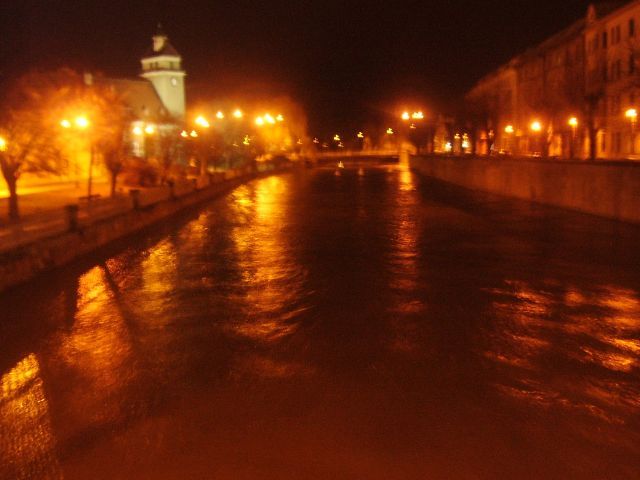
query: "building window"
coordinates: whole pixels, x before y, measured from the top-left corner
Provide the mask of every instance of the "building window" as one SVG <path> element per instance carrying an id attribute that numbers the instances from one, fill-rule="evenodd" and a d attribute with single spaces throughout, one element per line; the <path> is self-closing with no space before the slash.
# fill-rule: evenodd
<path id="1" fill-rule="evenodd" d="M 635 21 L 632 17 L 631 19 L 629 19 L 628 25 L 629 37 L 633 37 L 635 34 Z"/>
<path id="2" fill-rule="evenodd" d="M 607 32 L 603 32 L 602 35 L 602 48 L 605 49 L 607 48 L 608 40 Z"/>

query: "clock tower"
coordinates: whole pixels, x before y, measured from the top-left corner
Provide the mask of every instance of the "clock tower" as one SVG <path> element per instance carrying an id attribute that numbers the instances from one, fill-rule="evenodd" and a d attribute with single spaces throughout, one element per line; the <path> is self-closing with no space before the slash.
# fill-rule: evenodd
<path id="1" fill-rule="evenodd" d="M 186 74 L 181 65 L 182 58 L 176 50 L 170 43 L 167 36 L 163 31 L 160 24 L 156 33 L 152 38 L 153 42 L 151 48 L 141 60 L 142 68 L 141 76 L 151 82 L 167 111 L 177 122 L 185 119 L 185 86 L 184 82 Z"/>

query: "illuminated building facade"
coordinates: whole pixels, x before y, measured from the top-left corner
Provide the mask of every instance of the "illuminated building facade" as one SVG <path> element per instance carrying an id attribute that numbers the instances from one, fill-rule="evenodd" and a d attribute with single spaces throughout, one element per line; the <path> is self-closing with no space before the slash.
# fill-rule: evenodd
<path id="1" fill-rule="evenodd" d="M 540 44 L 513 58 L 509 62 L 480 80 L 466 96 L 470 116 L 474 121 L 476 148 L 477 153 L 508 153 L 516 155 L 537 155 L 564 158 L 588 158 L 592 156 L 605 159 L 635 158 L 640 149 L 636 133 L 636 105 L 640 80 L 637 60 L 640 56 L 637 27 L 640 17 L 640 0 L 629 2 L 609 2 L 590 6 L 585 17 Z"/>
<path id="2" fill-rule="evenodd" d="M 117 91 L 123 98 L 128 106 L 130 115 L 133 119 L 129 135 L 132 154 L 137 157 L 148 158 L 157 154 L 160 137 L 172 135 L 176 137 L 182 129 L 185 117 L 186 106 L 185 91 L 185 72 L 182 68 L 182 58 L 172 45 L 160 25 L 152 40 L 152 46 L 141 60 L 141 79 L 95 79 L 105 82 Z"/>

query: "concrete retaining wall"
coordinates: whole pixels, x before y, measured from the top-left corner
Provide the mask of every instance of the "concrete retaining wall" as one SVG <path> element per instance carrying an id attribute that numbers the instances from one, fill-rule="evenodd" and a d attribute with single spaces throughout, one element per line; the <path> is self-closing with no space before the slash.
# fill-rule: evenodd
<path id="1" fill-rule="evenodd" d="M 0 290 L 28 281 L 38 274 L 61 266 L 117 240 L 132 234 L 175 214 L 186 208 L 199 204 L 233 188 L 238 185 L 253 178 L 270 173 L 271 168 L 261 165 L 260 171 L 256 172 L 241 171 L 228 173 L 224 178 L 215 179 L 213 184 L 201 189 L 195 190 L 173 199 L 160 201 L 149 205 L 143 205 L 138 209 L 134 209 L 84 225 L 80 225 L 77 231 L 72 231 L 37 240 L 0 253 Z"/>
<path id="2" fill-rule="evenodd" d="M 413 157 L 410 161 L 411 167 L 422 174 L 469 188 L 561 207 L 624 221 L 640 223 L 640 164 L 633 162 L 575 162 L 534 159 L 466 157 L 430 157 Z"/>

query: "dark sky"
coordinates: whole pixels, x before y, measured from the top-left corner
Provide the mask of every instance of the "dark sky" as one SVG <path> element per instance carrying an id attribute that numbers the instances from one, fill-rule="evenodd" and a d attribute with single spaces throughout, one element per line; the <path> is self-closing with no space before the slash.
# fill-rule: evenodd
<path id="1" fill-rule="evenodd" d="M 313 131 L 355 128 L 377 112 L 405 103 L 422 104 L 428 112 L 454 105 L 474 81 L 518 52 L 560 30 L 584 14 L 589 2 L 581 0 L 493 1 L 474 2 L 450 1 L 310 1 L 153 1 L 9 0 L 1 2 L 0 66 L 3 82 L 30 67 L 70 66 L 80 70 L 99 70 L 110 76 L 136 76 L 141 54 L 146 50 L 157 23 L 162 22 L 173 43 L 183 56 L 192 98 L 197 95 L 240 93 L 253 90 L 265 95 L 286 94 L 305 105 Z"/>

